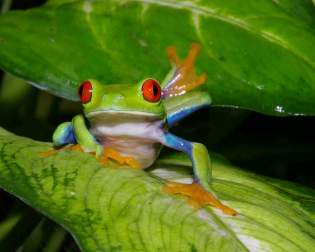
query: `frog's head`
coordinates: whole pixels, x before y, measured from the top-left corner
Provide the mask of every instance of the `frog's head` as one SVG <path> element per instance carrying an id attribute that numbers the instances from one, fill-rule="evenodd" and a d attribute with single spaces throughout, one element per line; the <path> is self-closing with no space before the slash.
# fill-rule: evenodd
<path id="1" fill-rule="evenodd" d="M 140 82 L 136 85 L 103 85 L 95 80 L 91 79 L 83 82 L 79 89 L 79 96 L 84 108 L 84 113 L 89 120 L 105 121 L 130 120 L 134 121 L 135 120 L 148 121 L 163 120 L 165 117 L 165 110 L 161 100 L 161 89 L 159 83 L 153 79 L 146 79 Z"/>

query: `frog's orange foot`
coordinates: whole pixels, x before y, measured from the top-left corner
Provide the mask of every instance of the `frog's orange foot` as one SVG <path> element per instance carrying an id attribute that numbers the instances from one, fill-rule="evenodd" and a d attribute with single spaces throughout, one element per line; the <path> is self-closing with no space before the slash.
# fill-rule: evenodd
<path id="1" fill-rule="evenodd" d="M 164 92 L 167 92 L 168 94 L 177 95 L 184 93 L 182 92 L 187 92 L 199 86 L 204 83 L 205 83 L 206 79 L 206 74 L 201 74 L 200 76 L 196 76 L 194 66 L 197 56 L 200 50 L 200 45 L 196 43 L 193 43 L 187 56 L 183 61 L 178 57 L 175 46 L 167 47 L 167 53 L 168 57 L 172 63 L 176 66 L 176 80 L 169 86 L 168 86 Z"/>
<path id="2" fill-rule="evenodd" d="M 130 167 L 135 169 L 139 169 L 140 167 L 140 165 L 138 161 L 132 157 L 128 156 L 122 156 L 119 152 L 112 148 L 104 148 L 103 154 L 99 159 L 99 161 L 103 164 L 107 164 L 109 160 L 110 159 L 111 159 L 118 162 L 121 165 L 126 165 Z"/>
<path id="3" fill-rule="evenodd" d="M 56 154 L 61 151 L 66 150 L 72 150 L 79 151 L 83 152 L 83 150 L 79 144 L 75 144 L 77 145 L 70 145 L 57 149 L 53 149 L 43 152 L 40 153 L 40 156 L 43 157 L 48 157 Z"/>
<path id="4" fill-rule="evenodd" d="M 177 54 L 175 46 L 171 46 L 167 48 L 167 55 L 170 61 L 175 64 L 175 66 L 179 68 L 184 66 L 187 68 L 193 68 L 195 62 L 200 50 L 200 45 L 197 43 L 192 43 L 191 47 L 186 58 L 183 60 L 181 60 Z"/>
<path id="5" fill-rule="evenodd" d="M 197 183 L 187 184 L 172 182 L 168 182 L 163 189 L 166 192 L 170 194 L 179 194 L 188 197 L 188 203 L 193 206 L 193 207 L 198 209 L 201 208 L 206 205 L 210 205 L 221 210 L 224 214 L 234 216 L 238 214 L 234 209 L 228 207 L 223 204 L 216 198 L 211 194 L 204 189 L 201 185 Z"/>

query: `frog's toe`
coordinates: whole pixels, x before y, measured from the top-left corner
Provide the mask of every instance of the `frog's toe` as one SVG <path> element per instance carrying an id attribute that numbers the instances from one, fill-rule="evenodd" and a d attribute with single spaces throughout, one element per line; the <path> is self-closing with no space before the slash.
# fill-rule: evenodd
<path id="1" fill-rule="evenodd" d="M 49 150 L 44 152 L 41 152 L 40 155 L 42 157 L 48 157 L 56 154 L 61 151 L 67 150 L 71 150 L 84 152 L 82 148 L 79 144 L 74 144 L 76 145 L 68 145 L 57 149 L 55 148 Z"/>
<path id="2" fill-rule="evenodd" d="M 76 145 L 70 145 L 67 147 L 65 147 L 65 149 L 70 150 L 84 152 L 83 148 L 78 144 L 74 144 Z"/>
<path id="3" fill-rule="evenodd" d="M 55 149 L 50 149 L 50 150 L 43 152 L 41 152 L 39 153 L 40 157 L 49 157 L 56 154 L 59 150 Z"/>
<path id="4" fill-rule="evenodd" d="M 102 155 L 99 158 L 100 163 L 104 164 L 104 165 L 108 164 L 108 162 L 110 159 L 115 161 L 119 163 L 121 165 L 126 165 L 131 168 L 138 169 L 140 168 L 140 165 L 138 161 L 132 157 L 128 156 L 124 156 L 119 153 L 119 152 L 112 148 L 105 148 Z"/>
<path id="5" fill-rule="evenodd" d="M 124 163 L 131 167 L 132 168 L 136 169 L 140 169 L 141 168 L 139 162 L 135 159 L 131 157 L 125 157 Z"/>
<path id="6" fill-rule="evenodd" d="M 210 205 L 221 210 L 224 214 L 234 216 L 238 214 L 235 210 L 223 204 L 215 197 L 210 193 L 203 188 L 199 183 L 186 184 L 173 182 L 168 182 L 163 189 L 166 192 L 170 194 L 179 194 L 188 197 L 188 203 L 193 206 L 193 207 L 198 209 L 203 207 L 207 205 Z"/>
<path id="7" fill-rule="evenodd" d="M 182 62 L 178 56 L 176 51 L 176 47 L 174 46 L 169 46 L 167 49 L 167 55 L 170 61 L 171 62 L 175 64 L 175 66 L 179 67 L 180 66 Z"/>
<path id="8" fill-rule="evenodd" d="M 169 47 L 167 50 L 168 57 L 172 63 L 176 68 L 176 78 L 167 85 L 163 90 L 164 94 L 162 95 L 165 97 L 171 97 L 185 93 L 198 87 L 206 82 L 206 74 L 201 74 L 200 76 L 196 75 L 195 71 L 195 67 L 194 67 L 197 56 L 200 50 L 200 45 L 197 43 L 193 43 L 187 56 L 185 59 L 181 60 L 178 56 L 176 52 L 176 48 L 173 46 Z"/>

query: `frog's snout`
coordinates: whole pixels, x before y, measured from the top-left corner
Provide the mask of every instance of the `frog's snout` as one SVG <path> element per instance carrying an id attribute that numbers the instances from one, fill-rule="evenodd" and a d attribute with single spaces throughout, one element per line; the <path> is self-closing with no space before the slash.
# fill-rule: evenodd
<path id="1" fill-rule="evenodd" d="M 117 93 L 113 94 L 107 94 L 103 95 L 102 100 L 102 102 L 107 102 L 105 103 L 111 105 L 112 108 L 116 108 L 115 107 L 120 105 L 122 101 L 124 101 L 126 97 L 124 97 L 126 96 L 120 93 Z"/>

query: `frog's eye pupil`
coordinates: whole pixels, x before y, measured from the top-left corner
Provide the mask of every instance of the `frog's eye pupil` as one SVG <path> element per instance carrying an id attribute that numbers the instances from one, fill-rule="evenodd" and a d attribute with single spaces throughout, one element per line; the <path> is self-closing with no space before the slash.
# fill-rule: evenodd
<path id="1" fill-rule="evenodd" d="M 153 85 L 153 92 L 154 96 L 158 96 L 159 92 L 159 90 L 157 86 L 155 85 Z"/>
<path id="2" fill-rule="evenodd" d="M 156 80 L 152 79 L 148 79 L 144 81 L 142 85 L 142 92 L 144 99 L 150 102 L 156 102 L 160 101 L 161 97 L 161 88 L 159 84 Z"/>
<path id="3" fill-rule="evenodd" d="M 84 81 L 80 86 L 78 92 L 80 99 L 83 104 L 89 103 L 92 97 L 92 85 L 90 81 Z"/>

